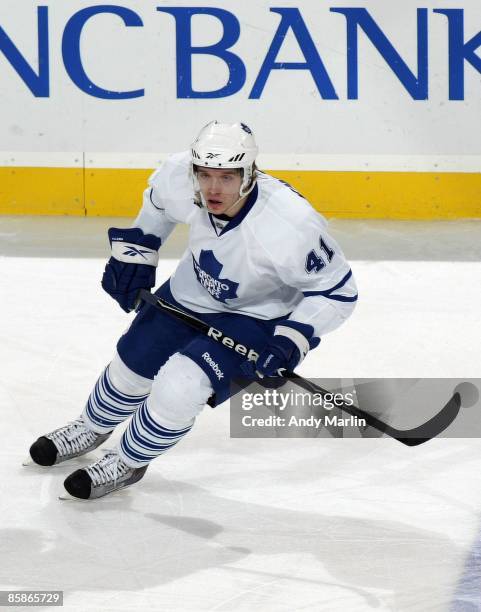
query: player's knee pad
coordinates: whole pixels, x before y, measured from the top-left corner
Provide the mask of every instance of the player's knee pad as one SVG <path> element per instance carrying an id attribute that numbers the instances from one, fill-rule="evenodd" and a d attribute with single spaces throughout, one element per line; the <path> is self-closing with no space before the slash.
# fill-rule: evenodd
<path id="1" fill-rule="evenodd" d="M 109 365 L 108 372 L 110 381 L 116 390 L 126 395 L 135 396 L 139 396 L 149 394 L 153 381 L 137 374 L 128 368 L 121 359 L 117 352 Z"/>
<path id="2" fill-rule="evenodd" d="M 213 391 L 210 380 L 203 370 L 192 360 L 188 356 L 177 353 L 170 357 L 154 379 L 151 393 L 147 401 L 148 408 L 152 415 L 159 424 L 170 429 L 180 429 L 192 424 L 195 418 L 202 410 Z"/>

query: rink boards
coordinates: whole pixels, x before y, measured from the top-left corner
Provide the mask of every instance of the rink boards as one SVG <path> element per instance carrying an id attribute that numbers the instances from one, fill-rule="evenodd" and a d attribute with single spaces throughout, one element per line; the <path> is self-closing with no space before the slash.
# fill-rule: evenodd
<path id="1" fill-rule="evenodd" d="M 258 166 L 288 181 L 328 217 L 426 219 L 481 218 L 481 159 L 479 141 L 481 50 L 481 4 L 475 0 L 451 0 L 447 9 L 437 2 L 427 8 L 416 0 L 386 3 L 381 0 L 365 0 L 342 6 L 305 0 L 285 0 L 280 8 L 270 1 L 206 3 L 202 0 L 162 3 L 139 0 L 121 5 L 77 0 L 53 4 L 4 0 L 0 14 L 0 77 L 2 84 L 0 135 L 0 213 L 55 215 L 135 215 L 148 175 L 170 153 L 186 150 L 201 127 L 211 120 L 246 122 L 254 131 L 261 153 Z"/>
<path id="2" fill-rule="evenodd" d="M 481 218 L 481 172 L 427 172 L 399 171 L 282 169 L 266 171 L 288 182 L 311 202 L 315 208 L 328 217 L 350 218 L 433 219 Z M 79 162 L 76 167 L 0 166 L 0 214 L 66 215 L 83 216 L 135 216 L 139 210 L 143 191 L 154 166 L 143 168 L 90 168 Z"/>

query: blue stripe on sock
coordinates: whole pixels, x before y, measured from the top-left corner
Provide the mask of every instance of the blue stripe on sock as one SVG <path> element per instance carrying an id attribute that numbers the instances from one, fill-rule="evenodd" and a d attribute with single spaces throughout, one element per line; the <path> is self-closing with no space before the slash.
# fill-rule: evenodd
<path id="1" fill-rule="evenodd" d="M 129 408 L 128 410 L 124 410 L 113 406 L 107 403 L 99 394 L 97 389 L 94 389 L 93 394 L 95 401 L 96 406 L 101 410 L 106 410 L 104 411 L 112 415 L 117 415 L 123 418 L 124 417 L 128 416 L 134 412 L 135 407 Z"/>
<path id="2" fill-rule="evenodd" d="M 134 461 L 143 462 L 149 462 L 175 445 L 191 428 L 190 426 L 181 430 L 171 430 L 164 428 L 153 420 L 144 401 L 129 424 L 121 439 L 120 445 L 124 455 Z"/>
<path id="3" fill-rule="evenodd" d="M 100 412 L 105 412 L 109 415 L 113 416 L 117 415 L 121 417 L 121 421 L 122 420 L 132 414 L 136 407 L 131 408 L 128 410 L 120 410 L 116 407 L 110 405 L 106 402 L 100 397 L 97 389 L 95 388 L 93 392 L 93 396 L 94 402 L 93 402 Z"/>
<path id="4" fill-rule="evenodd" d="M 167 450 L 174 444 L 165 446 L 167 447 L 154 450 L 150 450 L 141 446 L 139 447 L 135 442 L 131 440 L 131 431 L 125 433 L 122 437 L 121 442 L 122 447 L 126 455 L 134 459 L 138 457 L 142 457 L 141 461 L 150 461 L 158 456 Z"/>
<path id="5" fill-rule="evenodd" d="M 107 367 L 96 383 L 88 399 L 85 410 L 87 417 L 95 424 L 111 430 L 129 417 L 149 395 L 131 396 L 122 393 L 113 386 L 109 378 Z"/>
<path id="6" fill-rule="evenodd" d="M 155 452 L 159 450 L 168 448 L 176 442 L 169 442 L 165 443 L 157 442 L 153 442 L 141 434 L 134 419 L 133 419 L 131 423 L 129 424 L 128 433 L 131 437 L 133 442 L 144 448 L 146 450 L 150 450 Z M 164 439 L 163 442 L 167 442 Z"/>
<path id="7" fill-rule="evenodd" d="M 86 412 L 89 419 L 94 423 L 103 427 L 108 427 L 112 429 L 118 424 L 116 421 L 112 421 L 104 418 L 99 415 L 94 411 L 92 407 L 89 399 L 86 406 Z"/>
<path id="8" fill-rule="evenodd" d="M 177 436 L 182 435 L 186 433 L 190 430 L 192 426 L 189 426 L 180 430 L 172 430 L 165 428 L 158 423 L 153 420 L 149 412 L 145 401 L 139 409 L 138 414 L 145 428 L 152 431 L 155 434 L 167 437 L 173 436 Z"/>
<path id="9" fill-rule="evenodd" d="M 122 450 L 125 455 L 129 458 L 135 461 L 142 462 L 150 462 L 154 457 L 143 455 L 134 451 L 131 447 L 126 447 L 124 441 L 124 437 L 122 437 L 120 444 Z"/>
<path id="10" fill-rule="evenodd" d="M 109 377 L 108 371 L 106 370 L 101 378 L 102 383 L 105 390 L 108 395 L 111 395 L 112 399 L 121 402 L 119 403 L 133 404 L 137 404 L 144 400 L 149 394 L 143 394 L 138 396 L 134 396 L 119 392 L 113 385 Z"/>

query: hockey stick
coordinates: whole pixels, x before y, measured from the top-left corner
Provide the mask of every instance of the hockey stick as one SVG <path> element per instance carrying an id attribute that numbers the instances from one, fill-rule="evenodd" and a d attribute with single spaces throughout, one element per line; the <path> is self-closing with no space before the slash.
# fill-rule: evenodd
<path id="1" fill-rule="evenodd" d="M 461 395 L 456 391 L 440 412 L 425 423 L 415 428 L 404 430 L 396 429 L 378 418 L 353 405 L 341 404 L 336 406 L 343 411 L 353 416 L 364 420 L 368 425 L 408 446 L 417 446 L 439 435 L 451 424 L 458 415 L 461 405 Z M 143 289 L 139 293 L 139 298 L 163 312 L 167 313 L 228 348 L 255 361 L 258 356 L 257 352 L 212 326 L 192 315 Z M 323 396 L 332 393 L 295 373 L 291 372 L 285 377 L 292 380 L 301 387 L 313 393 Z"/>

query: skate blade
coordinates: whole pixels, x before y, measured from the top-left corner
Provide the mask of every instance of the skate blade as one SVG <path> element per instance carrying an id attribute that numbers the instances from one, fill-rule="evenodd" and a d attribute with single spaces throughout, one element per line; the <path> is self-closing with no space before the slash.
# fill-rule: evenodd
<path id="1" fill-rule="evenodd" d="M 58 498 L 59 501 L 77 501 L 77 498 L 74 497 L 69 494 L 70 493 L 65 492 L 65 493 L 59 495 Z"/>
<path id="2" fill-rule="evenodd" d="M 65 492 L 59 495 L 58 498 L 59 501 L 63 501 L 82 502 L 88 502 L 91 500 L 87 499 L 79 498 L 71 495 L 67 492 L 65 490 Z"/>
<path id="3" fill-rule="evenodd" d="M 55 464 L 46 466 L 37 463 L 32 460 L 31 457 L 27 457 L 22 463 L 21 465 L 24 467 L 29 467 L 33 466 L 37 468 L 39 468 L 43 470 L 48 470 L 53 468 L 57 468 L 60 464 Z"/>

